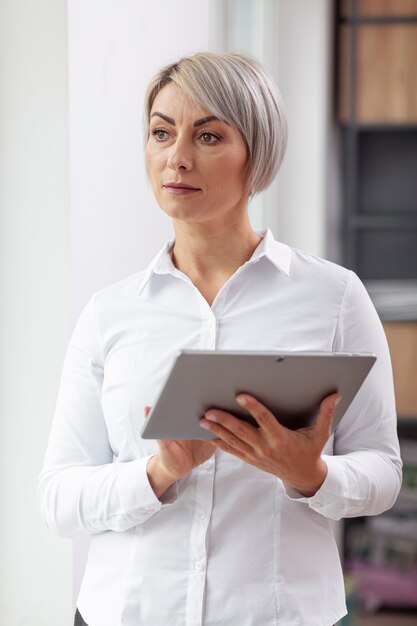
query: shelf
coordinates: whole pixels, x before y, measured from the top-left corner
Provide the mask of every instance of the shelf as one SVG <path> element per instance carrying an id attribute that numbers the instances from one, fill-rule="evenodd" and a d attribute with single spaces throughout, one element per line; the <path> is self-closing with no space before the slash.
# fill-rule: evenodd
<path id="1" fill-rule="evenodd" d="M 397 213 L 385 211 L 382 215 L 378 214 L 374 211 L 367 214 L 355 214 L 348 217 L 347 225 L 351 228 L 357 228 L 377 230 L 407 230 L 417 230 L 417 210 L 415 216 L 403 211 Z"/>
<path id="2" fill-rule="evenodd" d="M 417 439 L 417 417 L 413 416 L 409 417 L 403 416 L 398 416 L 397 420 L 399 435 L 405 438 Z"/>
<path id="3" fill-rule="evenodd" d="M 344 206 L 345 264 L 356 272 L 364 280 L 407 280 L 417 279 L 417 126 L 387 127 L 380 126 L 363 127 L 360 132 L 344 126 L 342 133 L 344 182 Z"/>
<path id="4" fill-rule="evenodd" d="M 397 503 L 392 510 L 376 517 L 347 518 L 343 522 L 345 556 L 356 576 L 356 590 L 362 606 L 373 610 L 381 606 L 401 609 L 406 606 L 415 608 L 409 623 L 417 624 L 417 491 L 416 484 L 417 444 L 417 108 L 417 0 L 340 0 L 336 26 L 338 41 L 338 119 L 341 130 L 343 181 L 343 224 L 344 264 L 356 271 L 366 287 L 383 322 L 391 354 L 398 416 L 397 427 L 404 464 L 404 483 Z M 352 624 L 384 624 L 398 626 L 404 622 L 396 615 L 380 622 L 378 615 L 353 619 Z"/>
<path id="5" fill-rule="evenodd" d="M 340 17 L 338 21 L 341 24 L 352 25 L 350 24 L 359 25 L 370 25 L 413 24 L 417 23 L 417 15 L 415 16 L 403 16 L 393 17 L 389 16 L 361 17 Z"/>
<path id="6" fill-rule="evenodd" d="M 417 279 L 417 230 L 403 229 L 394 230 L 390 229 L 375 229 L 358 230 L 356 234 L 356 259 L 358 272 L 363 280 L 393 279 Z"/>
<path id="7" fill-rule="evenodd" d="M 391 322 L 400 323 L 417 322 L 417 280 L 373 280 L 365 282 L 365 286 L 382 322 Z"/>
<path id="8" fill-rule="evenodd" d="M 358 213 L 388 213 L 394 211 L 413 215 L 417 219 L 417 130 L 392 130 L 388 132 L 382 131 L 378 133 L 366 131 L 362 134 L 358 147 L 358 169 L 363 184 L 359 185 L 358 192 Z"/>
<path id="9" fill-rule="evenodd" d="M 417 18 L 417 0 L 341 0 L 339 4 L 339 16 L 342 18 L 352 18 L 352 16 L 362 19 L 379 19 L 383 18 L 389 20 L 401 18 Z"/>
<path id="10" fill-rule="evenodd" d="M 340 124 L 343 130 L 351 132 L 381 132 L 379 131 L 388 132 L 402 132 L 417 131 L 417 123 L 402 122 L 394 123 L 390 122 L 384 123 L 352 121 L 342 121 Z"/>
<path id="11" fill-rule="evenodd" d="M 383 17 L 371 20 L 358 18 L 338 24 L 339 40 L 339 51 L 338 119 L 343 123 L 349 122 L 376 123 L 417 123 L 417 76 L 415 70 L 415 60 L 417 53 L 417 20 L 415 16 L 404 16 L 396 20 Z"/>

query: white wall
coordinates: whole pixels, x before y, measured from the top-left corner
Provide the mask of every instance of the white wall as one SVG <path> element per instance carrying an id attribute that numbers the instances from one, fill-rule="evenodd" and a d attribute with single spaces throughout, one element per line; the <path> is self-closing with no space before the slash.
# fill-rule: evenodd
<path id="1" fill-rule="evenodd" d="M 286 105 L 289 127 L 289 137 L 287 153 L 279 176 L 277 235 L 284 241 L 295 247 L 320 255 L 326 255 L 326 221 L 328 150 L 328 139 L 331 97 L 331 67 L 329 60 L 332 51 L 331 0 L 279 0 L 279 10 L 277 30 L 278 52 L 278 81 Z"/>
<path id="2" fill-rule="evenodd" d="M 252 201 L 250 215 L 254 227 L 270 226 L 277 238 L 291 245 L 319 255 L 337 258 L 338 246 L 338 196 L 335 133 L 331 123 L 333 34 L 332 24 L 334 3 L 328 0 L 212 0 L 212 12 L 216 15 L 214 39 L 216 48 L 246 52 L 260 59 L 278 83 L 284 100 L 289 126 L 289 138 L 287 152 L 277 179 L 268 190 Z M 331 167 L 332 177 L 327 176 Z"/>
<path id="3" fill-rule="evenodd" d="M 70 126 L 72 262 L 72 292 L 75 316 L 94 290 L 145 267 L 164 241 L 172 235 L 171 223 L 155 203 L 145 174 L 142 133 L 142 107 L 146 85 L 153 74 L 164 64 L 177 60 L 180 56 L 209 47 L 209 0 L 181 0 L 181 11 L 177 4 L 161 0 L 148 3 L 129 0 L 121 4 L 116 0 L 72 0 L 69 10 Z"/>
<path id="4" fill-rule="evenodd" d="M 71 585 L 72 542 L 55 537 L 42 525 L 35 501 L 35 491 L 54 407 L 61 366 L 70 328 L 68 140 L 67 99 L 67 25 L 65 0 L 2 0 L 0 7 L 0 226 L 0 433 L 0 623 L 9 626 L 70 626 L 72 610 Z"/>

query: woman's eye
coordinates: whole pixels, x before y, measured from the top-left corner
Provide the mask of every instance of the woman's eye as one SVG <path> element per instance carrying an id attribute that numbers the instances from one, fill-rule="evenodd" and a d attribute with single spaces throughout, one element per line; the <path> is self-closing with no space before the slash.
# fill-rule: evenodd
<path id="1" fill-rule="evenodd" d="M 214 144 L 218 142 L 220 138 L 216 135 L 210 132 L 205 132 L 200 135 L 200 137 L 203 142 L 203 143 L 210 144 Z"/>
<path id="2" fill-rule="evenodd" d="M 160 129 L 154 129 L 153 131 L 152 129 L 152 134 L 156 139 L 158 141 L 165 141 L 168 137 L 168 132 L 164 130 Z"/>

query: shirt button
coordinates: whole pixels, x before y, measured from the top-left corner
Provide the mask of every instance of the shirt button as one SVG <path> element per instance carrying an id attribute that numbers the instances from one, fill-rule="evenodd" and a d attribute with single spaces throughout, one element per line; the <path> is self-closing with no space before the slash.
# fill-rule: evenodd
<path id="1" fill-rule="evenodd" d="M 201 521 L 202 520 L 205 520 L 207 518 L 207 514 L 204 512 L 202 512 L 200 516 Z"/>
<path id="2" fill-rule="evenodd" d="M 195 562 L 194 567 L 197 571 L 203 571 L 205 567 L 203 562 Z"/>
<path id="3" fill-rule="evenodd" d="M 206 323 L 206 327 L 208 328 L 212 328 L 214 324 L 213 320 L 207 320 Z"/>
<path id="4" fill-rule="evenodd" d="M 203 464 L 203 468 L 208 471 L 210 471 L 211 470 L 213 466 L 213 462 L 211 461 L 207 461 Z"/>

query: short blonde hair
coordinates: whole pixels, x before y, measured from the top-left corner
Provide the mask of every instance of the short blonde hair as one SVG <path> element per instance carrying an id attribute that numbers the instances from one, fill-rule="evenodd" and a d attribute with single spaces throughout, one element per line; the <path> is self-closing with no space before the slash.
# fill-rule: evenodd
<path id="1" fill-rule="evenodd" d="M 249 154 L 248 181 L 248 193 L 252 196 L 266 188 L 272 181 L 279 169 L 286 149 L 288 131 L 286 117 L 280 93 L 277 87 L 263 66 L 257 61 L 243 54 L 231 53 L 211 53 L 205 52 L 182 58 L 178 61 L 163 68 L 154 76 L 148 87 L 145 100 L 145 139 L 149 137 L 149 121 L 154 100 L 161 89 L 171 82 L 180 87 L 192 101 L 207 109 L 223 121 L 237 128 L 245 139 Z"/>

